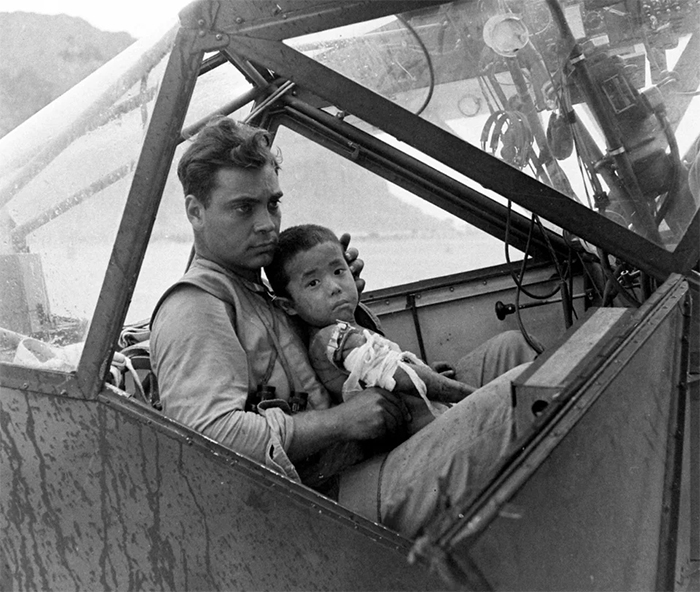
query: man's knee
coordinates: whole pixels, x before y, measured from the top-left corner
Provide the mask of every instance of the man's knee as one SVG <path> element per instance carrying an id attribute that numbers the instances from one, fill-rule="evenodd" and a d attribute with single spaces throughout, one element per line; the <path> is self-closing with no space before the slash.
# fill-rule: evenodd
<path id="1" fill-rule="evenodd" d="M 537 355 L 537 351 L 533 348 L 520 331 L 516 330 L 509 330 L 501 333 L 495 337 L 497 348 L 508 358 L 512 367 L 527 362 L 534 360 Z"/>

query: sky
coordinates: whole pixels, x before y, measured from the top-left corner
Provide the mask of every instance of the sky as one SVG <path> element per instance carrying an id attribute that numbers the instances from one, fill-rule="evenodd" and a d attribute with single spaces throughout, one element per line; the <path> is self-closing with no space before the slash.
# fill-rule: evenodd
<path id="1" fill-rule="evenodd" d="M 173 20 L 181 8 L 190 3 L 191 0 L 120 0 L 116 2 L 101 0 L 0 0 L 0 12 L 10 12 L 19 11 L 46 14 L 65 14 L 82 18 L 97 28 L 106 31 L 126 31 L 136 38 L 141 38 L 146 34 L 156 25 L 164 21 Z"/>

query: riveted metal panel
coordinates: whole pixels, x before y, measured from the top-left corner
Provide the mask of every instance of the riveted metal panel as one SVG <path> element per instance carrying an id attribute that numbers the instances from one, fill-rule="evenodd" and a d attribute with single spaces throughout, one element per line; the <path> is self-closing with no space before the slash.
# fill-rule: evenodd
<path id="1" fill-rule="evenodd" d="M 408 541 L 389 531 L 357 517 L 309 489 L 296 484 L 116 394 L 103 393 L 98 400 L 75 399 L 4 389 L 0 391 L 0 478 L 0 530 L 0 588 L 4 590 L 129 589 L 308 589 L 436 589 L 442 585 L 421 566 L 407 564 Z"/>
<path id="2" fill-rule="evenodd" d="M 664 589 L 673 575 L 673 543 L 677 535 L 676 515 L 680 481 L 677 451 L 682 443 L 685 398 L 679 386 L 685 378 L 682 359 L 685 289 L 676 277 L 641 313 L 630 319 L 623 340 L 595 371 L 590 368 L 574 379 L 579 385 L 558 421 L 540 431 L 538 443 L 531 447 L 500 483 L 484 496 L 481 511 L 469 512 L 435 539 L 465 571 L 456 578 L 468 583 L 475 569 L 493 590 L 637 590 Z"/>

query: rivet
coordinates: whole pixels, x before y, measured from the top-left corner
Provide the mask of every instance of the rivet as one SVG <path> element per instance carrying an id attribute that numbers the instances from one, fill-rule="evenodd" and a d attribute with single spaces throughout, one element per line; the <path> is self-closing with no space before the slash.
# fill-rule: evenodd
<path id="1" fill-rule="evenodd" d="M 244 20 L 243 18 L 239 16 L 240 17 L 236 17 L 235 21 L 237 24 L 241 24 L 245 21 Z"/>
<path id="2" fill-rule="evenodd" d="M 215 35 L 216 39 L 216 40 L 221 41 L 223 39 L 223 35 L 220 33 Z"/>
<path id="3" fill-rule="evenodd" d="M 198 25 L 200 26 L 204 26 L 205 24 L 205 20 L 203 19 L 199 19 L 198 21 Z"/>
<path id="4" fill-rule="evenodd" d="M 21 389 L 23 390 L 27 390 L 29 386 L 30 385 L 26 382 L 22 384 Z"/>
<path id="5" fill-rule="evenodd" d="M 64 389 L 60 391 L 60 395 L 62 396 L 66 396 L 68 395 L 68 391 Z"/>

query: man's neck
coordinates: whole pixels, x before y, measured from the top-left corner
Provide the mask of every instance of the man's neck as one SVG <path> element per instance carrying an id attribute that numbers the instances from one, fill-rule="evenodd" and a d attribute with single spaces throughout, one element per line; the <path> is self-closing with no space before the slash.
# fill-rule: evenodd
<path id="1" fill-rule="evenodd" d="M 204 253 L 195 247 L 195 258 L 203 259 L 212 262 L 216 264 L 228 272 L 237 276 L 238 277 L 256 284 L 262 284 L 261 270 L 253 270 L 242 268 L 236 268 L 229 265 L 208 253 L 204 252 Z"/>

